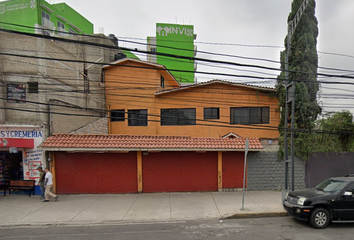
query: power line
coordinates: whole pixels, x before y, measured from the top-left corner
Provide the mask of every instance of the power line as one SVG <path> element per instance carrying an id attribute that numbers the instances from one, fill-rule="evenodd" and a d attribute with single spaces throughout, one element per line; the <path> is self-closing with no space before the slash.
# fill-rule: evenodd
<path id="1" fill-rule="evenodd" d="M 27 55 L 16 54 L 4 53 L 0 53 L 0 55 L 3 55 L 15 57 L 22 57 L 27 58 L 40 59 L 56 61 L 87 63 L 101 65 L 105 65 L 116 66 L 115 64 L 109 63 L 102 63 L 80 60 L 66 59 L 54 58 L 42 57 Z M 274 80 L 282 80 L 284 79 L 276 78 L 265 77 L 246 75 L 229 74 L 221 73 L 217 73 L 197 71 L 191 71 L 175 69 L 165 69 L 169 71 L 182 72 L 198 73 L 210 75 L 227 76 L 229 76 L 241 78 L 249 78 L 267 80 L 273 79 Z M 334 75 L 317 73 L 317 75 L 325 76 L 330 77 L 345 78 L 350 79 L 354 79 L 354 76 L 342 75 Z M 160 68 L 154 67 L 146 67 L 126 65 L 121 64 L 118 66 L 123 67 L 135 68 L 148 69 L 161 70 Z M 352 84 L 354 83 L 344 82 L 322 81 L 317 81 L 317 83 L 334 84 Z M 303 82 L 308 81 L 306 82 L 316 83 L 316 82 L 309 80 L 290 80 L 292 81 Z M 281 68 L 276 70 L 281 71 Z M 264 67 L 267 68 L 269 67 Z M 300 73 L 302 72 L 297 72 Z"/>
<path id="2" fill-rule="evenodd" d="M 241 56 L 229 54 L 211 52 L 207 51 L 198 51 L 197 52 L 214 55 L 238 58 L 251 60 L 264 61 L 274 63 L 281 63 L 280 61 L 262 58 L 258 58 Z M 228 43 L 206 42 L 194 42 L 201 44 L 219 45 L 238 46 L 245 47 L 276 48 L 280 48 L 284 49 L 284 47 L 280 46 L 265 45 L 243 44 Z M 119 39 L 135 39 L 142 40 L 146 41 L 146 39 L 139 38 L 125 37 L 118 37 L 119 41 L 128 42 L 136 44 L 145 45 L 150 45 L 178 50 L 189 51 L 193 51 L 195 50 L 179 48 L 168 46 L 151 44 L 132 41 L 125 40 L 119 40 Z M 33 30 L 44 30 L 40 28 L 29 26 L 12 23 L 0 21 L 0 23 L 12 26 L 16 26 L 18 27 L 25 28 Z M 77 36 L 81 36 L 93 38 L 103 39 L 107 39 L 107 37 L 103 37 L 96 35 L 70 33 L 69 35 Z M 319 53 L 330 55 L 342 56 L 347 57 L 354 58 L 354 55 L 345 54 L 328 52 L 322 51 L 316 51 Z M 353 70 L 340 69 L 336 68 L 322 67 L 318 67 L 318 68 L 330 70 L 341 71 L 348 71 L 353 72 Z M 185 41 L 173 40 L 160 40 L 167 42 L 183 42 Z M 55 32 L 59 33 L 68 34 L 67 32 L 55 30 Z M 151 54 L 149 51 L 147 54 Z"/>
<path id="3" fill-rule="evenodd" d="M 202 58 L 188 57 L 177 55 L 162 53 L 153 53 L 159 55 L 170 57 L 183 59 L 188 60 L 193 60 L 209 62 L 216 63 L 228 64 L 236 66 L 255 68 L 278 71 L 282 71 L 282 69 L 258 65 L 237 63 L 233 62 L 207 59 Z M 29 33 L 17 32 L 9 30 L 0 29 L 0 31 L 9 32 L 29 36 L 47 39 L 51 39 L 60 41 L 84 44 L 96 46 L 105 47 L 113 49 L 118 49 L 117 47 L 103 44 L 93 43 L 82 41 L 75 40 L 42 35 L 33 34 Z M 353 76 L 343 75 L 338 75 L 318 73 L 313 73 L 297 71 L 287 71 L 293 73 L 311 74 L 319 76 L 333 77 L 340 78 L 350 78 L 350 79 L 354 78 Z M 179 72 L 186 72 L 206 74 L 210 74 L 224 76 L 230 76 L 229 74 L 219 73 L 215 73 L 196 71 L 187 71 L 176 69 L 169 69 L 170 71 Z M 121 47 L 120 49 L 135 52 L 151 54 L 150 52 L 136 49 L 125 48 Z M 230 75 L 236 77 L 242 77 L 262 79 L 268 79 L 262 77 L 242 75 L 234 75 Z M 4 55 L 11 55 L 15 56 L 17 54 L 1 53 Z M 68 61 L 70 60 L 57 59 L 55 60 L 62 61 Z M 93 62 L 89 62 L 85 62 L 93 64 Z M 31 56 L 37 58 L 37 57 Z M 105 64 L 108 65 L 110 64 Z"/>
<path id="4" fill-rule="evenodd" d="M 49 113 L 53 114 L 71 116 L 77 116 L 94 117 L 96 118 L 100 116 L 82 114 L 68 113 L 54 112 L 44 111 L 25 109 L 5 107 L 0 107 L 0 109 L 13 110 L 18 111 L 31 112 L 47 114 Z M 267 127 L 254 127 L 248 126 L 250 127 L 241 126 L 227 125 L 229 126 L 223 125 L 208 124 L 198 123 L 194 124 L 196 125 L 205 126 L 218 127 L 222 127 L 240 129 L 264 130 L 273 131 L 277 131 L 282 128 L 278 128 L 274 127 L 273 128 Z M 334 131 L 314 130 L 298 129 L 294 129 L 295 132 L 305 132 L 310 133 L 327 134 L 331 134 L 336 135 L 341 133 L 354 134 L 353 132 L 345 131 Z M 150 122 L 160 122 L 161 124 L 161 121 L 157 120 L 148 119 L 147 121 Z M 197 121 L 208 122 L 208 121 L 207 120 L 197 119 L 191 119 Z M 111 117 L 105 116 L 101 117 L 102 118 L 109 118 Z M 153 115 L 156 117 L 162 117 L 159 115 Z M 135 118 L 130 118 L 130 119 L 137 120 L 139 120 Z M 226 124 L 230 124 L 229 122 L 225 122 Z M 146 114 L 150 117 L 152 115 Z M 129 119 L 125 117 L 124 119 Z M 209 121 L 209 122 L 213 122 L 214 121 Z M 62 105 L 59 106 L 63 107 Z M 129 112 L 124 112 L 127 113 Z"/>
<path id="5" fill-rule="evenodd" d="M 332 83 L 330 82 L 325 82 L 328 83 Z M 337 84 L 337 82 L 333 83 L 336 84 Z M 350 84 L 349 82 L 348 84 Z"/>

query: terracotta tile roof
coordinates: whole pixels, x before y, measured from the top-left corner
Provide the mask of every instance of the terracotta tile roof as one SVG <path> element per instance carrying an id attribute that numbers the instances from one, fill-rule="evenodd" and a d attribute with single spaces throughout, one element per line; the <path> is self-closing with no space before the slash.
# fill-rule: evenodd
<path id="1" fill-rule="evenodd" d="M 144 151 L 151 150 L 165 151 L 196 150 L 210 151 L 215 150 L 228 151 L 243 150 L 245 147 L 246 138 L 240 138 L 229 139 L 221 138 L 199 138 L 189 137 L 167 136 L 144 136 L 122 135 L 104 135 L 82 134 L 57 134 L 46 139 L 40 146 L 41 149 L 49 151 L 73 151 L 77 150 L 92 151 L 106 150 L 107 151 L 136 151 L 140 150 Z M 251 151 L 258 150 L 263 148 L 258 138 L 249 138 L 249 150 Z"/>
<path id="2" fill-rule="evenodd" d="M 128 67 L 130 62 L 133 62 L 143 64 L 149 66 L 150 66 L 151 69 L 155 69 L 159 70 L 160 69 L 166 71 L 177 84 L 179 86 L 180 84 L 165 66 L 160 64 L 146 61 L 136 59 L 128 58 L 124 58 L 115 61 L 103 66 L 102 68 L 106 69 L 119 66 L 123 66 Z"/>
<path id="3" fill-rule="evenodd" d="M 274 92 L 276 91 L 275 88 L 271 87 L 267 87 L 255 85 L 240 83 L 231 82 L 231 81 L 220 80 L 214 79 L 216 80 L 212 80 L 204 82 L 193 84 L 191 84 L 179 87 L 175 87 L 170 89 L 166 89 L 159 91 L 155 92 L 155 95 L 158 95 L 171 92 L 184 90 L 187 89 L 203 86 L 213 84 L 218 83 L 235 86 L 240 86 L 254 89 L 267 91 Z"/>

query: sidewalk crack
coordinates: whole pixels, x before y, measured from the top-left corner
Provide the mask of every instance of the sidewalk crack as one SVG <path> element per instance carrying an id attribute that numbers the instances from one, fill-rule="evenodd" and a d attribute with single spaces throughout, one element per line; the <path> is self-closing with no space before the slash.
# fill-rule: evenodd
<path id="1" fill-rule="evenodd" d="M 170 219 L 172 219 L 172 212 L 171 199 L 171 193 L 169 193 L 169 201 L 170 215 Z"/>
<path id="2" fill-rule="evenodd" d="M 26 214 L 23 216 L 22 216 L 18 219 L 11 222 L 11 224 L 16 223 L 17 223 L 22 220 L 22 219 L 27 217 L 28 216 L 36 212 L 42 208 L 44 207 L 42 206 L 38 206 L 38 208 L 37 208 L 31 212 L 27 214 Z M 47 205 L 46 203 L 45 207 Z"/>
<path id="3" fill-rule="evenodd" d="M 213 192 L 211 192 L 211 193 L 214 203 L 219 215 L 220 218 L 221 216 L 221 214 L 215 199 Z"/>
<path id="4" fill-rule="evenodd" d="M 137 195 L 132 203 L 126 213 L 122 219 L 123 221 L 125 219 L 131 209 L 135 203 L 140 194 L 137 194 Z"/>
<path id="5" fill-rule="evenodd" d="M 71 219 L 70 220 L 69 222 L 72 222 L 73 220 L 74 219 L 80 214 L 91 206 L 99 200 L 102 196 L 99 196 L 98 198 L 86 207 L 83 209 Z"/>

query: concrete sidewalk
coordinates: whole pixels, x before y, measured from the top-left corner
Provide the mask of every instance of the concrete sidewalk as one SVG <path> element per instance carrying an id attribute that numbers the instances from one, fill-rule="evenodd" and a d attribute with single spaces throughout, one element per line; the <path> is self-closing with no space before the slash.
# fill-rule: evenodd
<path id="1" fill-rule="evenodd" d="M 170 221 L 204 219 L 215 219 L 231 217 L 270 216 L 276 216 L 285 215 L 281 201 L 281 192 L 275 191 L 245 191 L 245 210 L 241 212 L 242 198 L 242 192 L 212 192 L 190 193 L 151 193 L 135 194 L 105 194 L 59 195 L 58 203 L 52 201 L 45 203 L 39 200 L 39 196 L 29 197 L 26 195 L 19 195 L 13 194 L 5 196 L 0 195 L 0 226 L 36 225 L 57 224 L 75 224 L 80 225 L 125 222 Z"/>

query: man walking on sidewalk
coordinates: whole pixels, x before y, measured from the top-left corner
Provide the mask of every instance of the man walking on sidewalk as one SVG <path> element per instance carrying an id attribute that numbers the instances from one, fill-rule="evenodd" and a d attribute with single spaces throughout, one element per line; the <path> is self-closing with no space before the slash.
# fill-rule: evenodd
<path id="1" fill-rule="evenodd" d="M 45 173 L 42 168 L 43 167 L 38 167 L 37 169 L 40 173 L 39 181 L 41 192 L 41 198 L 39 198 L 43 200 L 45 196 Z"/>
<path id="2" fill-rule="evenodd" d="M 55 198 L 54 199 L 54 201 L 57 201 L 58 197 L 58 196 L 52 193 L 51 191 L 53 183 L 53 178 L 51 173 L 48 168 L 45 168 L 45 174 L 46 172 L 45 179 L 45 200 L 42 202 L 49 202 L 49 197 Z"/>

